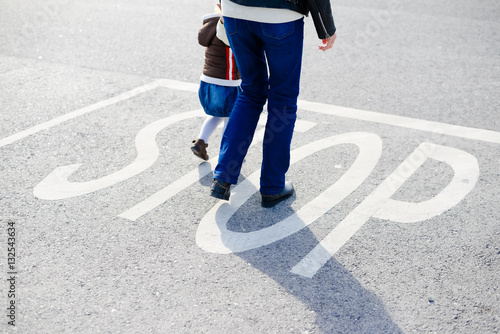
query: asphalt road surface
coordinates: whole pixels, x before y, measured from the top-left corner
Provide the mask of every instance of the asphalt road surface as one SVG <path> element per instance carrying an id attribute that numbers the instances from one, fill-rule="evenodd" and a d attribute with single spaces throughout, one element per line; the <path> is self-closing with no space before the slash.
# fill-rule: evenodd
<path id="1" fill-rule="evenodd" d="M 189 149 L 205 117 L 196 95 L 205 50 L 196 43 L 202 15 L 213 12 L 215 1 L 129 1 L 0 0 L 0 260 L 0 333 L 416 333 L 498 333 L 500 329 L 500 114 L 500 5 L 498 1 L 448 0 L 443 1 L 347 0 L 332 2 L 339 36 L 332 50 L 321 53 L 310 16 L 306 18 L 306 34 L 297 126 L 292 144 L 292 162 L 287 178 L 296 186 L 296 195 L 271 209 L 261 208 L 258 188 L 263 125 L 259 126 L 230 202 L 221 202 L 209 196 L 212 172 L 216 163 L 222 129 L 217 129 L 209 143 L 210 161 L 202 163 Z"/>

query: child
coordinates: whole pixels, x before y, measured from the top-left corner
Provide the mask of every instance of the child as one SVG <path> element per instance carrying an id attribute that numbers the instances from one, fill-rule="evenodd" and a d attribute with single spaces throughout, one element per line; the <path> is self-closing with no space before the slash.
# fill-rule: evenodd
<path id="1" fill-rule="evenodd" d="M 220 4 L 218 4 L 218 13 L 207 15 L 203 17 L 203 26 L 199 31 L 198 38 L 199 44 L 206 47 L 204 67 L 199 89 L 199 98 L 205 112 L 208 116 L 205 120 L 200 131 L 199 138 L 193 141 L 192 151 L 195 155 L 204 160 L 209 160 L 206 148 L 208 147 L 208 139 L 221 122 L 224 122 L 224 129 L 227 124 L 228 118 L 240 90 L 239 86 L 241 83 L 239 72 L 222 24 L 222 18 L 220 12 Z"/>

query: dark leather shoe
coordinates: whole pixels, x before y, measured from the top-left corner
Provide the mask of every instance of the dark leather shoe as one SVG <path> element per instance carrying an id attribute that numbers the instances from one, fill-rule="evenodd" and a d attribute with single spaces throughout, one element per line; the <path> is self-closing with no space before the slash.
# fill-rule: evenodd
<path id="1" fill-rule="evenodd" d="M 266 195 L 262 194 L 262 201 L 261 203 L 263 207 L 268 208 L 274 207 L 275 205 L 284 200 L 290 197 L 294 194 L 294 188 L 291 182 L 285 182 L 285 186 L 281 193 L 273 195 Z"/>
<path id="2" fill-rule="evenodd" d="M 196 156 L 205 161 L 209 159 L 206 149 L 208 146 L 209 145 L 205 143 L 203 139 L 198 139 L 191 142 L 194 144 L 191 148 L 192 151 Z"/>
<path id="3" fill-rule="evenodd" d="M 218 180 L 213 178 L 213 182 L 210 195 L 213 197 L 224 200 L 229 200 L 230 194 L 230 188 L 231 184 L 227 182 Z"/>

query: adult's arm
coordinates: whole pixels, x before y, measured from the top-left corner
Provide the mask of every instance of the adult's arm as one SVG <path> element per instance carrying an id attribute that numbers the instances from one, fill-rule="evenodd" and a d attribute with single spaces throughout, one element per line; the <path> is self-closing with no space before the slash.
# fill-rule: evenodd
<path id="1" fill-rule="evenodd" d="M 318 37 L 323 40 L 326 39 L 331 39 L 329 38 L 335 35 L 336 29 L 333 18 L 330 2 L 330 0 L 304 0 L 307 2 L 307 6 L 311 14 L 317 33 Z"/>

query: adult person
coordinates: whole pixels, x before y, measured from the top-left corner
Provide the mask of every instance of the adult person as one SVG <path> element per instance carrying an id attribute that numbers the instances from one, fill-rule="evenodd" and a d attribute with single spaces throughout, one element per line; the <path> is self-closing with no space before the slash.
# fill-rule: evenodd
<path id="1" fill-rule="evenodd" d="M 296 116 L 303 48 L 304 24 L 304 16 L 311 12 L 318 36 L 324 43 L 319 49 L 325 51 L 332 47 L 336 38 L 336 32 L 329 0 L 222 0 L 222 14 L 228 39 L 235 56 L 242 80 L 241 86 L 242 90 L 236 101 L 222 139 L 218 164 L 215 168 L 211 196 L 226 200 L 230 198 L 230 186 L 237 183 L 243 161 L 253 137 L 263 106 L 268 102 L 268 113 L 263 144 L 263 156 L 261 169 L 260 186 L 263 207 L 271 207 L 293 195 L 294 191 L 293 185 L 284 179 L 290 163 L 290 149 Z"/>

